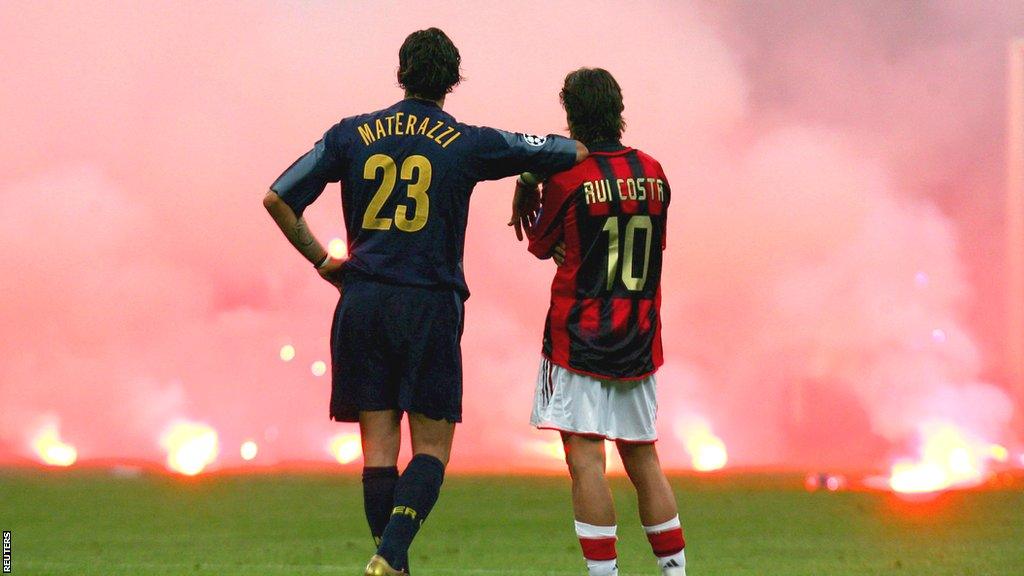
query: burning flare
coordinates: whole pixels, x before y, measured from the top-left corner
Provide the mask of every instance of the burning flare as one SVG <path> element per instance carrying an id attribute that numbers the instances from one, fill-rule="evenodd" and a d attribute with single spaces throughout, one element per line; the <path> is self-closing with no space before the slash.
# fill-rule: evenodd
<path id="1" fill-rule="evenodd" d="M 988 463 L 992 460 L 1001 460 L 1005 458 L 1006 448 L 984 441 L 950 423 L 930 423 L 920 427 L 921 443 L 919 459 L 904 459 L 893 463 L 888 485 L 896 492 L 912 494 L 935 492 L 951 488 L 975 486 L 984 482 L 988 476 Z"/>
<path id="2" fill-rule="evenodd" d="M 42 462 L 48 465 L 65 467 L 73 465 L 77 459 L 77 451 L 75 447 L 60 440 L 58 425 L 50 423 L 43 426 L 31 442 L 33 450 Z"/>
<path id="3" fill-rule="evenodd" d="M 256 442 L 251 440 L 246 440 L 240 447 L 240 454 L 243 460 L 250 461 L 256 457 L 258 453 L 258 446 Z"/>
<path id="4" fill-rule="evenodd" d="M 534 453 L 554 460 L 565 461 L 565 453 L 563 443 L 559 440 L 536 440 L 530 442 L 527 446 L 528 450 Z"/>
<path id="5" fill-rule="evenodd" d="M 336 237 L 331 239 L 328 245 L 327 249 L 332 258 L 339 259 L 346 259 L 348 256 L 348 247 L 346 242 L 340 238 Z"/>
<path id="6" fill-rule="evenodd" d="M 362 454 L 360 437 L 358 433 L 341 433 L 334 436 L 330 441 L 327 449 L 340 464 L 348 464 L 358 459 Z"/>
<path id="7" fill-rule="evenodd" d="M 327 366 L 325 362 L 320 360 L 314 361 L 311 366 L 311 371 L 314 376 L 319 377 L 323 376 L 327 371 Z"/>
<path id="8" fill-rule="evenodd" d="M 718 470 L 724 467 L 727 462 L 728 456 L 724 442 L 714 434 L 708 422 L 701 417 L 683 419 L 676 424 L 676 435 L 684 444 L 685 450 L 690 454 L 692 464 L 695 470 L 703 472 Z"/>
<path id="9" fill-rule="evenodd" d="M 191 422 L 178 422 L 170 426 L 162 435 L 160 439 L 160 444 L 167 452 L 167 467 L 173 471 L 189 476 L 197 475 L 217 458 L 219 450 L 218 436 L 216 430 L 206 424 Z"/>
<path id="10" fill-rule="evenodd" d="M 289 362 L 295 358 L 296 352 L 295 348 L 290 344 L 286 344 L 281 347 L 279 354 L 281 360 L 285 362 Z"/>

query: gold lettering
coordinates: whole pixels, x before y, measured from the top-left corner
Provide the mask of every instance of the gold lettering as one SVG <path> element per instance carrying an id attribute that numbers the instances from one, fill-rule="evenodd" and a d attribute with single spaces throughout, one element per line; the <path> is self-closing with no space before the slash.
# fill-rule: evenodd
<path id="1" fill-rule="evenodd" d="M 364 145 L 368 145 L 374 141 L 375 139 L 371 130 L 367 122 L 357 127 L 358 131 L 364 142 Z"/>
<path id="2" fill-rule="evenodd" d="M 375 120 L 376 134 L 376 138 L 381 138 L 387 135 L 384 129 L 383 124 L 380 119 Z"/>
<path id="3" fill-rule="evenodd" d="M 395 129 L 394 133 L 397 135 L 402 135 L 403 133 L 401 121 L 401 117 L 405 114 L 402 112 L 397 112 L 395 116 Z"/>
<path id="4" fill-rule="evenodd" d="M 388 135 L 392 135 L 393 133 L 393 127 L 394 115 L 386 117 Z"/>
<path id="5" fill-rule="evenodd" d="M 417 116 L 412 114 L 408 114 L 407 117 L 405 134 L 414 134 L 416 126 L 415 125 L 417 121 Z"/>
<path id="6" fill-rule="evenodd" d="M 461 135 L 461 132 L 457 132 L 441 146 L 441 147 L 445 148 Z"/>
<path id="7" fill-rule="evenodd" d="M 434 127 L 426 134 L 428 138 L 434 138 L 434 132 L 443 125 L 443 121 L 435 121 L 436 123 Z"/>
<path id="8" fill-rule="evenodd" d="M 427 127 L 430 121 L 430 117 L 425 117 L 422 122 L 417 133 L 422 135 L 427 133 Z"/>
<path id="9" fill-rule="evenodd" d="M 452 127 L 448 126 L 445 131 L 434 138 L 435 142 L 441 144 L 443 139 L 449 134 L 455 130 Z"/>
<path id="10" fill-rule="evenodd" d="M 415 519 L 418 513 L 413 509 L 407 506 L 395 506 L 392 512 L 392 515 L 405 515 Z"/>

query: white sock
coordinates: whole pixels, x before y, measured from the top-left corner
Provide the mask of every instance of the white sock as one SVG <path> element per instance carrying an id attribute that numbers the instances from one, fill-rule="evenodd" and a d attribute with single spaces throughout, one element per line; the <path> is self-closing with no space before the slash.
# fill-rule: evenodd
<path id="1" fill-rule="evenodd" d="M 678 515 L 672 519 L 660 524 L 643 527 L 653 547 L 657 550 L 656 543 L 658 539 L 657 534 L 667 538 L 669 532 L 675 532 L 670 541 L 676 540 L 684 547 L 685 543 L 682 538 L 681 526 Z M 663 576 L 685 576 L 685 548 L 667 556 L 655 556 L 662 571 Z M 665 546 L 665 542 L 659 542 L 659 546 Z"/>
<path id="2" fill-rule="evenodd" d="M 600 561 L 587 559 L 586 562 L 587 563 L 589 576 L 618 576 L 617 564 L 617 560 Z"/>
<path id="3" fill-rule="evenodd" d="M 676 555 L 664 559 L 659 558 L 658 563 L 661 568 L 663 576 L 686 576 L 685 565 L 685 549 Z M 666 566 L 670 561 L 679 564 L 676 566 Z"/>
<path id="4" fill-rule="evenodd" d="M 575 526 L 576 532 L 581 544 L 590 576 L 618 576 L 617 561 L 615 546 L 617 526 L 598 526 L 576 521 Z"/>

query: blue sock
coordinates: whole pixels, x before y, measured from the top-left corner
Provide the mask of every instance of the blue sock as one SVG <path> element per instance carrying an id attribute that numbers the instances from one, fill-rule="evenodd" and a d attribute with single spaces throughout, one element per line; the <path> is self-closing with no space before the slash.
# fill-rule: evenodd
<path id="1" fill-rule="evenodd" d="M 395 488 L 399 477 L 397 467 L 392 466 L 388 467 L 364 467 L 362 476 L 365 514 L 375 545 L 379 546 L 381 539 L 390 517 L 393 506 Z"/>
<path id="2" fill-rule="evenodd" d="M 436 502 L 443 482 L 445 466 L 438 458 L 424 454 L 417 454 L 413 458 L 398 481 L 395 491 L 394 506 L 391 516 L 384 533 L 378 552 L 392 567 L 398 570 L 408 569 L 408 551 L 418 531 Z"/>

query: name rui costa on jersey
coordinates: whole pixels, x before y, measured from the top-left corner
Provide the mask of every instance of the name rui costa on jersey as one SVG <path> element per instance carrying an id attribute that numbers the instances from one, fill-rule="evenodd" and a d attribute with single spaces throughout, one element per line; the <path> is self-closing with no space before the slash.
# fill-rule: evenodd
<path id="1" fill-rule="evenodd" d="M 635 200 L 642 201 L 650 199 L 656 199 L 660 202 L 664 202 L 664 182 L 661 178 L 641 177 L 640 178 L 614 179 L 616 180 L 607 179 L 593 180 L 584 182 L 583 188 L 586 204 L 609 202 L 613 197 L 613 186 L 617 192 L 620 201 Z"/>
<path id="2" fill-rule="evenodd" d="M 457 139 L 462 134 L 441 120 L 433 120 L 429 117 L 420 118 L 415 115 L 402 112 L 398 112 L 383 118 L 377 118 L 373 124 L 367 121 L 356 128 L 366 147 L 380 138 L 395 135 L 422 135 L 434 141 L 444 149 Z"/>

